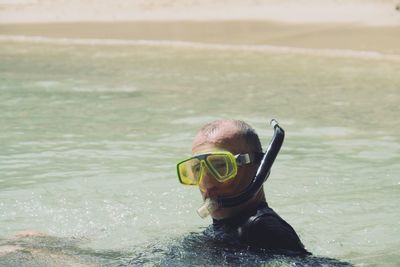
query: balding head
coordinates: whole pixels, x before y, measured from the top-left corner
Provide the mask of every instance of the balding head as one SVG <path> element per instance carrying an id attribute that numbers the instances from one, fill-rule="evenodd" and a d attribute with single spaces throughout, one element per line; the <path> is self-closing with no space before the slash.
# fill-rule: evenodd
<path id="1" fill-rule="evenodd" d="M 242 141 L 248 146 L 249 150 L 248 152 L 262 152 L 262 147 L 258 136 L 254 129 L 250 125 L 243 121 L 239 120 L 234 120 L 226 119 L 224 120 L 217 120 L 209 123 L 203 126 L 197 134 L 193 144 L 193 147 L 197 145 L 202 145 L 197 142 L 211 142 L 215 144 L 233 143 Z"/>

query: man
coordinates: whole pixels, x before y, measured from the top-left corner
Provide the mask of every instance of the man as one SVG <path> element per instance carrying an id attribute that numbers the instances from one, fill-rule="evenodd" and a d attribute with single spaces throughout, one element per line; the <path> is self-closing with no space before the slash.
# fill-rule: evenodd
<path id="1" fill-rule="evenodd" d="M 179 163 L 177 167 L 180 182 L 189 185 L 198 185 L 204 201 L 208 206 L 214 199 L 231 197 L 239 195 L 248 187 L 256 173 L 263 155 L 260 140 L 253 128 L 243 121 L 233 120 L 218 120 L 203 126 L 194 139 L 192 146 L 192 157 Z M 241 203 L 231 207 L 213 207 L 208 209 L 213 219 L 213 223 L 205 232 L 225 242 L 244 245 L 256 248 L 263 248 L 279 253 L 299 255 L 305 255 L 310 254 L 304 247 L 293 228 L 273 211 L 267 204 L 262 186 L 256 192 Z"/>

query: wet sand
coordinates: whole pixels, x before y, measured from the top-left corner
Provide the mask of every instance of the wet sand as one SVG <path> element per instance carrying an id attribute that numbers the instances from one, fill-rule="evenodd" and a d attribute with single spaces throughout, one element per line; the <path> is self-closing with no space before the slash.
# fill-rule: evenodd
<path id="1" fill-rule="evenodd" d="M 321 49 L 336 49 L 366 51 L 375 51 L 387 54 L 400 54 L 400 27 L 394 26 L 369 26 L 353 24 L 324 23 L 318 24 L 290 24 L 265 21 L 248 21 L 233 20 L 229 21 L 143 21 L 121 22 L 78 22 L 56 23 L 36 23 L 0 24 L 0 35 L 25 36 L 36 36 L 54 38 L 105 39 L 138 40 L 154 40 L 196 42 L 218 44 L 226 44 L 267 45 L 302 48 Z"/>

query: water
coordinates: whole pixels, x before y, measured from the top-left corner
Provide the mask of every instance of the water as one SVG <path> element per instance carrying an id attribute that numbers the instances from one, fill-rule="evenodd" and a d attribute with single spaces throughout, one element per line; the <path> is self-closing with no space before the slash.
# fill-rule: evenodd
<path id="1" fill-rule="evenodd" d="M 265 50 L 186 47 L 172 46 L 31 43 L 5 41 L 0 42 L 0 220 L 0 244 L 21 246 L 24 250 L 0 256 L 0 265 L 90 265 L 172 265 L 209 264 L 222 265 L 293 265 L 298 259 L 266 258 L 256 252 L 248 252 L 219 246 L 213 251 L 200 233 L 211 221 L 199 219 L 195 211 L 202 202 L 196 188 L 179 186 L 175 171 L 175 163 L 190 154 L 191 141 L 198 128 L 213 119 L 226 118 L 243 119 L 255 127 L 266 147 L 273 132 L 266 123 L 272 118 L 278 119 L 287 134 L 283 148 L 264 187 L 269 204 L 296 229 L 307 248 L 317 256 L 334 258 L 360 265 L 399 265 L 400 143 L 400 124 L 398 104 L 400 100 L 400 65 L 397 59 L 292 53 Z M 49 237 L 13 238 L 15 232 L 28 229 L 46 233 Z"/>

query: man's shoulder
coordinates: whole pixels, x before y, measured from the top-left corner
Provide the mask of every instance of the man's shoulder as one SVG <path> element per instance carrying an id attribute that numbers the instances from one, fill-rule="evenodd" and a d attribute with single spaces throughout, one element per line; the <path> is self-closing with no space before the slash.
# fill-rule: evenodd
<path id="1" fill-rule="evenodd" d="M 265 204 L 263 203 L 257 210 L 255 214 L 249 217 L 249 218 L 247 221 L 247 223 L 256 221 L 260 219 L 261 218 L 274 218 L 278 219 L 283 220 L 276 212 L 265 203 Z"/>
<path id="2" fill-rule="evenodd" d="M 246 227 L 253 227 L 255 226 L 260 227 L 264 227 L 266 231 L 269 228 L 278 228 L 295 231 L 294 230 L 283 218 L 282 218 L 271 208 L 268 206 L 264 206 L 260 208 L 255 212 L 257 213 L 252 216 L 250 216 L 243 226 Z"/>
<path id="3" fill-rule="evenodd" d="M 265 206 L 258 209 L 255 215 L 251 216 L 239 229 L 239 235 L 242 241 L 252 246 L 275 250 L 286 250 L 308 254 L 293 227 L 283 219 L 271 208 L 267 206 Z"/>

